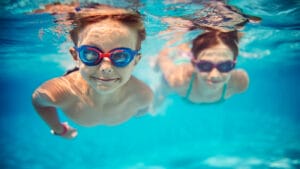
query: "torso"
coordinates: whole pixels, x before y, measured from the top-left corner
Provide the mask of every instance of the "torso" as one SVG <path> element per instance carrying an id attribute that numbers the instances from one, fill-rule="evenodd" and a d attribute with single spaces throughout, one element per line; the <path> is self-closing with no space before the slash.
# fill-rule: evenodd
<path id="1" fill-rule="evenodd" d="M 145 92 L 145 87 L 142 82 L 133 77 L 122 87 L 122 93 L 118 93 L 118 97 L 114 97 L 114 99 L 103 99 L 97 94 L 90 94 L 89 92 L 83 93 L 84 89 L 86 87 L 89 89 L 86 83 L 84 88 L 82 82 L 80 86 L 83 90 L 78 90 L 78 84 L 73 85 L 68 89 L 70 94 L 68 97 L 70 98 L 65 98 L 66 102 L 60 106 L 64 113 L 71 119 L 77 123 L 84 126 L 105 125 L 115 125 L 127 121 L 131 117 L 136 114 L 139 110 L 144 108 L 145 104 L 144 105 L 145 100 L 141 100 L 141 97 L 136 97 L 137 93 L 144 94 L 148 94 L 149 90 L 147 87 Z M 67 81 L 74 80 L 72 76 L 76 76 L 77 72 L 71 74 L 66 77 L 61 77 L 67 79 Z M 147 100 L 147 96 L 143 97 Z"/>
<path id="2" fill-rule="evenodd" d="M 187 83 L 183 86 L 179 88 L 177 88 L 177 91 L 181 96 L 190 101 L 193 103 L 204 103 L 202 104 L 211 103 L 217 103 L 222 102 L 226 99 L 232 95 L 231 85 L 230 83 L 224 84 L 222 88 L 213 93 L 207 94 L 206 94 L 202 91 L 206 90 L 198 84 L 197 85 L 196 75 L 197 74 L 193 73 L 190 78 L 189 82 Z"/>
<path id="3" fill-rule="evenodd" d="M 131 98 L 127 96 L 127 99 L 120 102 L 99 104 L 95 103 L 88 103 L 84 101 L 79 98 L 74 99 L 74 101 L 69 105 L 65 107 L 62 107 L 63 112 L 70 118 L 77 123 L 85 126 L 104 125 L 113 125 L 121 123 L 127 120 L 137 112 L 137 109 L 129 107 L 125 105 L 131 104 Z"/>

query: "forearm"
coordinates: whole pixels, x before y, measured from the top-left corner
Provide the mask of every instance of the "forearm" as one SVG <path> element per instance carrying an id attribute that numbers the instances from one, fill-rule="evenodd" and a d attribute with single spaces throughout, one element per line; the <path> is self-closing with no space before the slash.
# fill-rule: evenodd
<path id="1" fill-rule="evenodd" d="M 46 107 L 39 105 L 35 103 L 33 104 L 35 108 L 35 109 L 40 116 L 46 123 L 49 127 L 57 133 L 62 133 L 64 129 L 59 120 L 58 114 L 56 108 L 54 107 Z"/>
<path id="2" fill-rule="evenodd" d="M 175 66 L 172 60 L 169 58 L 168 53 L 167 51 L 164 51 L 160 53 L 158 57 L 158 64 L 164 75 L 164 76 L 168 76 L 171 71 L 172 73 L 172 69 L 173 70 Z"/>

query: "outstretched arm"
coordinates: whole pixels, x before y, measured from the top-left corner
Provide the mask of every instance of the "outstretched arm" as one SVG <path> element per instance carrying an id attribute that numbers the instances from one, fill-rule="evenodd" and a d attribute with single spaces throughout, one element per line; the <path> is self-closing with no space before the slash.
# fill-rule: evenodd
<path id="1" fill-rule="evenodd" d="M 157 60 L 157 64 L 162 72 L 165 79 L 168 83 L 170 87 L 177 87 L 182 86 L 185 82 L 189 80 L 191 75 L 193 71 L 193 68 L 190 62 L 189 58 L 182 56 L 181 57 L 182 53 L 189 53 L 190 49 L 187 44 L 183 43 L 184 44 L 174 46 L 175 43 L 181 42 L 185 35 L 190 29 L 194 25 L 191 21 L 180 18 L 170 17 L 166 17 L 161 20 L 169 25 L 167 30 L 159 33 L 161 34 L 168 33 L 172 34 L 171 38 L 167 41 L 162 50 L 158 55 Z M 185 60 L 185 62 L 180 64 L 174 63 L 173 55 L 175 55 L 176 60 Z"/>
<path id="2" fill-rule="evenodd" d="M 184 63 L 176 64 L 174 60 L 170 58 L 170 52 L 173 51 L 184 51 L 183 46 L 187 46 L 184 43 L 183 45 L 171 48 L 166 48 L 160 52 L 157 61 L 160 68 L 166 81 L 167 81 L 170 87 L 180 87 L 187 83 L 189 80 L 194 70 L 192 65 L 190 62 L 189 58 L 184 58 L 187 56 L 180 56 L 182 55 L 178 53 L 180 52 L 173 52 L 177 55 L 176 57 L 179 61 L 183 59 L 186 61 Z M 190 51 L 186 51 L 184 52 L 188 52 Z"/>
<path id="3" fill-rule="evenodd" d="M 60 88 L 54 83 L 58 83 L 59 79 L 55 79 L 47 82 L 36 90 L 33 94 L 32 97 L 32 103 L 36 111 L 52 130 L 54 134 L 59 135 L 65 138 L 72 138 L 76 137 L 77 133 L 77 131 L 71 127 L 66 123 L 62 123 L 60 122 L 56 108 L 61 103 L 63 96 Z M 56 99 L 60 97 L 60 99 Z"/>

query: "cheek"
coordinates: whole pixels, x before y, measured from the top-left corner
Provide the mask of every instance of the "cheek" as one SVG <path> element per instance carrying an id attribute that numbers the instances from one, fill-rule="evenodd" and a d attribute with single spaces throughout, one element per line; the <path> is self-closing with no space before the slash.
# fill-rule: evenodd
<path id="1" fill-rule="evenodd" d="M 133 71 L 134 67 L 131 62 L 130 65 L 126 66 L 125 68 L 119 69 L 116 70 L 120 76 L 121 76 L 123 80 L 128 80 L 130 78 Z"/>
<path id="2" fill-rule="evenodd" d="M 130 77 L 132 73 L 133 69 L 128 67 L 129 68 L 126 68 L 122 70 L 118 70 L 119 73 L 123 78 Z"/>
<path id="3" fill-rule="evenodd" d="M 96 70 L 96 68 L 88 67 L 82 64 L 81 64 L 79 68 L 79 71 L 82 77 L 86 80 L 88 80 L 91 74 L 93 74 Z"/>
<path id="4" fill-rule="evenodd" d="M 87 72 L 81 69 L 80 68 L 80 72 L 79 70 L 80 74 L 84 80 L 88 81 L 89 77 L 88 79 L 89 76 Z"/>
<path id="5" fill-rule="evenodd" d="M 208 78 L 208 73 L 202 72 L 198 72 L 198 78 L 203 79 L 204 80 Z"/>
<path id="6" fill-rule="evenodd" d="M 208 75 L 208 73 L 198 73 L 199 77 L 207 77 Z"/>
<path id="7" fill-rule="evenodd" d="M 222 73 L 222 75 L 221 75 L 223 80 L 226 81 L 228 81 L 230 79 L 231 75 L 231 73 Z"/>

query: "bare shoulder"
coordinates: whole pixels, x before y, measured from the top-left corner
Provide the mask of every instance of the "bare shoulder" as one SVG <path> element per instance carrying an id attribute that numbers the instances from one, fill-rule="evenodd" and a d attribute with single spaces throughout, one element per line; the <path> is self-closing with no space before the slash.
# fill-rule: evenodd
<path id="1" fill-rule="evenodd" d="M 248 89 L 249 83 L 249 77 L 246 71 L 242 69 L 235 69 L 237 70 L 233 70 L 231 76 L 229 83 L 229 84 L 231 87 L 234 93 L 239 93 L 243 92 Z"/>
<path id="2" fill-rule="evenodd" d="M 147 106 L 152 102 L 153 98 L 153 92 L 149 86 L 145 83 L 133 76 L 132 76 L 130 80 L 129 86 L 130 84 L 130 88 L 129 92 L 132 93 L 134 93 L 134 98 L 138 101 L 140 105 Z"/>
<path id="3" fill-rule="evenodd" d="M 72 94 L 71 91 L 71 87 L 69 79 L 63 76 L 62 77 L 54 78 L 49 80 L 45 82 L 35 90 L 32 96 L 34 102 L 46 106 L 58 106 L 64 104 L 64 102 L 70 98 Z"/>

